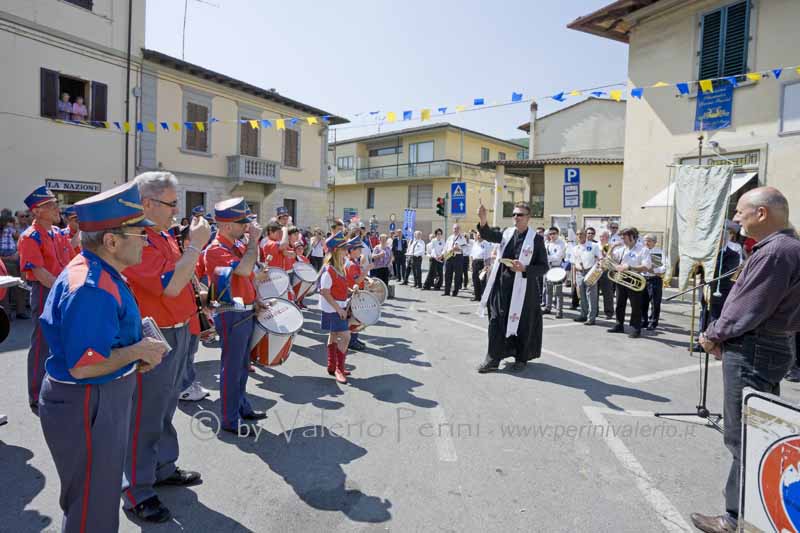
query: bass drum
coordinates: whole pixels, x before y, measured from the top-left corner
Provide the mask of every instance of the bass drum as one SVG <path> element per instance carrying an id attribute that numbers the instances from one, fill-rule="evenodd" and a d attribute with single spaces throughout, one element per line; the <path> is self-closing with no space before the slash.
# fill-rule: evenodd
<path id="1" fill-rule="evenodd" d="M 288 274 L 282 269 L 275 267 L 270 267 L 267 271 L 268 277 L 265 281 L 257 282 L 256 287 L 258 297 L 261 302 L 266 304 L 268 300 L 275 298 L 283 298 L 288 292 L 290 284 L 290 279 Z"/>
<path id="2" fill-rule="evenodd" d="M 362 290 L 353 294 L 348 307 L 350 315 L 349 322 L 349 327 L 350 331 L 355 332 L 361 331 L 367 327 L 376 324 L 381 318 L 380 304 L 377 297 L 370 292 Z"/>
<path id="3" fill-rule="evenodd" d="M 566 278 L 567 274 L 566 270 L 560 267 L 554 267 L 549 269 L 545 276 L 547 281 L 554 284 L 558 284 L 563 283 Z"/>
<path id="4" fill-rule="evenodd" d="M 293 303 L 283 299 L 273 299 L 265 303 L 268 307 L 257 314 L 255 325 L 250 341 L 250 350 L 256 347 L 262 339 L 266 337 L 267 366 L 276 366 L 282 364 L 290 355 L 295 336 L 303 326 L 303 316 L 301 312 Z"/>
<path id="5" fill-rule="evenodd" d="M 601 262 L 597 262 L 587 273 L 584 278 L 584 284 L 587 286 L 594 286 L 599 280 L 601 278 L 604 271 Z"/>
<path id="6" fill-rule="evenodd" d="M 388 294 L 388 289 L 385 283 L 380 278 L 367 277 L 365 281 L 366 281 L 366 285 L 365 289 L 372 294 L 378 299 L 380 305 L 384 304 L 387 298 Z"/>
<path id="7" fill-rule="evenodd" d="M 318 273 L 311 264 L 302 262 L 296 262 L 293 267 L 292 280 L 292 286 L 298 301 L 313 294 L 316 289 L 316 282 L 318 278 Z"/>

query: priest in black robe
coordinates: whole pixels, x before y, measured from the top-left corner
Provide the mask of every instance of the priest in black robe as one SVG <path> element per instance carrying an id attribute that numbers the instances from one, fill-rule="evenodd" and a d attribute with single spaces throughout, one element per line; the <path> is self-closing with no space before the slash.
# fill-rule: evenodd
<path id="1" fill-rule="evenodd" d="M 543 238 L 536 234 L 533 239 L 533 254 L 527 268 L 519 261 L 528 232 L 534 231 L 528 228 L 530 217 L 530 206 L 524 202 L 519 202 L 514 205 L 513 214 L 515 225 L 513 235 L 503 251 L 501 244 L 502 258 L 514 261 L 513 267 L 506 266 L 497 257 L 498 269 L 486 305 L 489 314 L 488 345 L 485 360 L 478 369 L 480 374 L 498 370 L 500 361 L 508 357 L 514 357 L 515 363 L 509 368 L 515 372 L 523 371 L 528 361 L 540 357 L 541 353 L 543 324 L 540 302 L 541 289 L 537 280 L 542 278 L 548 269 L 547 253 Z M 524 298 L 517 328 L 516 335 L 506 336 L 516 272 L 521 272 L 524 283 Z M 479 220 L 478 229 L 482 238 L 488 242 L 501 243 L 503 238 L 503 232 L 494 230 L 488 226 L 486 209 L 482 204 L 478 211 Z"/>

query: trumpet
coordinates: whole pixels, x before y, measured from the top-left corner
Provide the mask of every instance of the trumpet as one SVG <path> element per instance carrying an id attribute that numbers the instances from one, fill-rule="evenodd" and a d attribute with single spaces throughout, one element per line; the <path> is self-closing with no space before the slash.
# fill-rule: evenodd
<path id="1" fill-rule="evenodd" d="M 621 264 L 613 259 L 613 253 L 615 248 L 622 245 L 618 244 L 613 247 L 611 247 L 609 251 L 600 262 L 601 268 L 607 271 L 609 280 L 619 285 L 627 288 L 636 292 L 642 292 L 646 285 L 646 279 L 639 273 L 628 270 L 629 271 L 618 272 L 615 268 Z"/>

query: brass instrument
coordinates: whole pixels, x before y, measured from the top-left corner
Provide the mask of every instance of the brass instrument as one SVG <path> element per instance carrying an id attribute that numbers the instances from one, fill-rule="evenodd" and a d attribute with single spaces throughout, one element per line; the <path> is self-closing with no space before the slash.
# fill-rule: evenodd
<path id="1" fill-rule="evenodd" d="M 636 292 L 640 292 L 644 290 L 646 283 L 645 277 L 638 273 L 629 270 L 621 272 L 616 271 L 616 267 L 621 264 L 613 259 L 613 253 L 616 248 L 625 245 L 617 244 L 609 249 L 608 253 L 600 260 L 601 268 L 608 272 L 608 278 L 613 282 Z"/>
<path id="2" fill-rule="evenodd" d="M 195 274 L 193 274 L 190 282 L 195 300 L 196 309 L 196 313 L 198 317 L 201 331 L 200 338 L 204 340 L 212 340 L 216 338 L 216 332 L 215 325 L 211 322 L 206 313 L 200 294 L 202 289 L 205 288 L 206 294 L 210 294 L 209 288 L 202 285 Z M 181 233 L 179 239 L 176 239 L 181 254 L 185 253 L 183 243 L 188 236 L 189 225 Z"/>

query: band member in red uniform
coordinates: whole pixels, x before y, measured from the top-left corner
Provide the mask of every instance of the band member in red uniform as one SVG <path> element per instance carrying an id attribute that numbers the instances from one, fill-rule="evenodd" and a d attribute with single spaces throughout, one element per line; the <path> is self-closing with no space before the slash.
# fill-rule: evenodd
<path id="1" fill-rule="evenodd" d="M 260 261 L 270 267 L 277 267 L 286 270 L 285 263 L 287 255 L 293 255 L 294 252 L 290 250 L 288 238 L 288 227 L 279 225 L 278 223 L 270 222 L 266 228 L 266 236 L 261 244 L 260 255 Z"/>
<path id="2" fill-rule="evenodd" d="M 33 328 L 28 356 L 28 401 L 32 410 L 37 413 L 39 392 L 45 372 L 45 361 L 48 356 L 49 350 L 46 340 L 42 333 L 39 319 L 50 289 L 58 276 L 72 258 L 72 250 L 67 239 L 64 239 L 56 225 L 61 219 L 57 198 L 43 185 L 34 191 L 24 201 L 31 210 L 34 217 L 32 225 L 25 230 L 18 240 L 18 249 L 20 257 L 20 271 L 31 287 L 30 302 L 33 317 Z"/>
<path id="3" fill-rule="evenodd" d="M 360 235 L 356 234 L 346 243 L 347 255 L 345 265 L 348 287 L 351 288 L 356 285 L 361 289 L 365 288 L 365 281 L 369 272 L 372 267 L 372 263 L 362 267 L 362 258 L 363 242 Z M 352 331 L 348 348 L 354 350 L 364 350 L 367 346 L 358 339 L 358 333 Z"/>
<path id="4" fill-rule="evenodd" d="M 62 235 L 68 240 L 72 251 L 72 257 L 73 257 L 79 254 L 81 250 L 80 245 L 79 226 L 76 211 L 74 206 L 71 206 L 64 209 L 64 216 L 67 222 L 67 227 L 61 230 Z"/>
<path id="5" fill-rule="evenodd" d="M 347 383 L 346 377 L 349 373 L 345 368 L 346 354 L 350 338 L 350 334 L 346 309 L 348 300 L 348 283 L 345 271 L 346 242 L 343 234 L 339 232 L 330 237 L 326 241 L 326 245 L 329 252 L 325 259 L 320 282 L 320 308 L 322 312 L 321 325 L 323 330 L 329 331 L 327 346 L 328 361 L 327 368 L 329 374 L 334 375 L 338 383 Z"/>
<path id="6" fill-rule="evenodd" d="M 259 254 L 258 240 L 263 230 L 251 217 L 243 197 L 237 197 L 217 203 L 215 207 L 215 219 L 218 225 L 217 237 L 205 251 L 204 260 L 207 274 L 214 287 L 209 296 L 223 306 L 214 314 L 215 326 L 222 344 L 220 376 L 221 412 L 221 425 L 223 430 L 237 434 L 241 420 L 251 421 L 266 418 L 266 413 L 253 410 L 246 396 L 246 385 L 249 369 L 249 342 L 252 335 L 255 317 L 252 313 L 256 299 L 254 268 Z M 246 246 L 241 240 L 246 233 L 249 237 Z"/>

